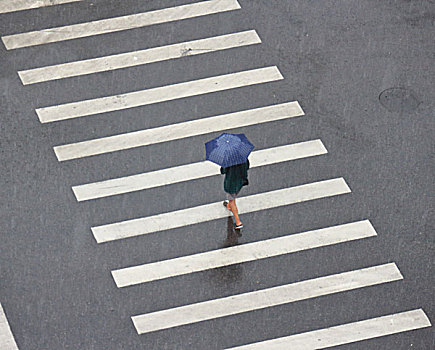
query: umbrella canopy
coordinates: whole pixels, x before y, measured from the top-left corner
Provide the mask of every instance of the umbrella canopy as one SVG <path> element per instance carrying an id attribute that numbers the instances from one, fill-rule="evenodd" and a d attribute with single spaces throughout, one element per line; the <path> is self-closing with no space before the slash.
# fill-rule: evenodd
<path id="1" fill-rule="evenodd" d="M 205 144 L 206 150 L 206 159 L 219 165 L 225 168 L 234 165 L 245 163 L 249 155 L 254 148 L 254 147 L 244 134 L 237 134 L 223 133 L 218 137 L 210 141 Z"/>

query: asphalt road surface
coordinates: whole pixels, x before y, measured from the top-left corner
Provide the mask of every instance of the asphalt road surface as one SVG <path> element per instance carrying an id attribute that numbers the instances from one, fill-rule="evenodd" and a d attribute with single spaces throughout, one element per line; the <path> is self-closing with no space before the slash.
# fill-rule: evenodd
<path id="1" fill-rule="evenodd" d="M 25 350 L 242 349 L 434 349 L 434 273 L 433 148 L 435 97 L 434 0 L 211 0 L 158 0 L 0 1 L 0 165 L 0 232 L 1 236 L 0 315 L 0 348 Z M 245 228 L 239 234 L 221 201 L 225 198 L 218 166 L 205 162 L 204 143 L 223 132 L 244 133 L 254 145 L 248 186 L 242 189 L 238 203 Z"/>

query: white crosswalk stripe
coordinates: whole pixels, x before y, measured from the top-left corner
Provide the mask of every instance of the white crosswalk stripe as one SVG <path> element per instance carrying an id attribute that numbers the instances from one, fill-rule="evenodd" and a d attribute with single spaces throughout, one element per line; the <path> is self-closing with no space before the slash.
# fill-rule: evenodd
<path id="1" fill-rule="evenodd" d="M 342 345 L 404 332 L 429 327 L 431 326 L 429 319 L 422 309 L 418 309 L 410 311 L 374 318 L 318 330 L 308 332 L 247 345 L 226 349 L 229 350 L 287 350 L 312 350 L 323 349 L 329 347 Z"/>
<path id="2" fill-rule="evenodd" d="M 305 232 L 242 245 L 235 246 L 192 255 L 125 268 L 111 271 L 116 284 L 119 288 L 153 281 L 235 264 L 258 260 L 320 247 L 376 236 L 376 232 L 369 220 L 364 220 Z"/>
<path id="3" fill-rule="evenodd" d="M 18 348 L 11 330 L 2 305 L 0 303 L 0 349 L 3 350 L 18 350 Z"/>
<path id="4" fill-rule="evenodd" d="M 394 263 L 390 263 L 352 271 L 317 278 L 280 286 L 198 303 L 141 315 L 133 316 L 132 320 L 138 333 L 142 334 L 217 318 L 294 302 L 332 294 L 395 281 L 403 279 L 402 275 Z"/>
<path id="5" fill-rule="evenodd" d="M 235 0 L 210 0 L 191 4 L 142 13 L 100 20 L 84 23 L 52 28 L 24 33 L 3 36 L 2 39 L 5 46 L 8 50 L 50 43 L 110 33 L 148 26 L 156 24 L 171 22 L 191 18 L 225 12 L 240 9 L 239 3 Z"/>
<path id="6" fill-rule="evenodd" d="M 200 223 L 218 219 L 228 217 L 228 211 L 223 207 L 222 202 L 218 202 L 167 213 L 136 219 L 104 225 L 91 228 L 95 238 L 98 243 L 110 241 L 147 234 Z M 278 190 L 242 197 L 238 199 L 239 214 L 249 213 L 316 199 L 339 195 L 352 192 L 342 177 Z"/>
<path id="7" fill-rule="evenodd" d="M 191 137 L 205 134 L 248 126 L 302 116 L 305 114 L 297 101 L 269 106 L 200 119 L 148 129 L 79 142 L 54 147 L 54 151 L 59 161 L 64 161 L 139 147 Z"/>
<path id="8" fill-rule="evenodd" d="M 284 79 L 276 66 L 271 67 L 261 68 L 217 76 L 191 81 L 149 89 L 111 96 L 76 102 L 36 109 L 39 119 L 43 123 L 75 118 L 108 112 L 115 111 L 162 102 L 231 89 L 274 81 Z"/>
<path id="9" fill-rule="evenodd" d="M 44 7 L 69 3 L 82 1 L 84 0 L 0 0 L 0 14 L 32 9 Z"/>
<path id="10" fill-rule="evenodd" d="M 201 39 L 169 45 L 114 55 L 67 63 L 20 71 L 18 73 L 24 85 L 77 76 L 119 69 L 190 56 L 211 53 L 217 51 L 261 43 L 261 40 L 255 30 L 246 31 Z"/>
<path id="11" fill-rule="evenodd" d="M 213 163 L 206 161 L 188 164 L 135 175 L 75 186 L 71 187 L 78 201 L 82 201 L 148 189 L 211 176 L 220 174 L 220 167 Z M 315 140 L 265 149 L 252 152 L 249 157 L 251 169 L 252 168 L 320 155 L 327 153 L 326 149 L 320 140 Z"/>

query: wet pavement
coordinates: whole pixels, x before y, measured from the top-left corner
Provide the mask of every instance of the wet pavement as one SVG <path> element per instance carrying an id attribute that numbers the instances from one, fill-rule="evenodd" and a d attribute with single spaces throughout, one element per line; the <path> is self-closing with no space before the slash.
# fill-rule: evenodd
<path id="1" fill-rule="evenodd" d="M 0 44 L 0 160 L 1 164 L 0 203 L 1 260 L 0 299 L 19 349 L 222 349 L 422 308 L 433 323 L 433 137 L 435 88 L 433 82 L 433 37 L 435 6 L 432 1 L 299 0 L 293 1 L 240 0 L 241 9 L 110 33 L 8 50 Z M 320 139 L 328 153 L 273 163 L 249 169 L 249 184 L 239 195 L 246 197 L 342 177 L 352 192 L 306 200 L 304 196 L 315 196 L 309 189 L 285 198 L 295 203 L 241 213 L 244 229 L 236 233 L 231 218 L 211 209 L 196 211 L 223 217 L 98 244 L 90 228 L 221 202 L 225 198 L 219 174 L 86 201 L 78 202 L 71 187 L 204 161 L 204 143 L 223 132 L 245 133 L 258 150 Z M 130 317 L 389 263 L 395 263 L 404 279 L 311 298 L 212 319 L 139 335 Z M 377 236 L 239 263 L 120 288 L 113 282 L 113 270 L 247 244 L 362 220 L 370 220 Z M 197 135 L 59 162 L 52 147 L 285 103 L 297 100 L 305 115 Z M 17 71 L 189 41 L 255 29 L 262 43 L 194 55 L 183 53 L 181 58 L 23 86 Z M 42 124 L 34 109 L 132 92 L 274 66 L 284 77 L 231 89 L 117 110 Z M 197 3 L 189 0 L 123 0 L 98 0 L 77 2 L 0 15 L 1 36 Z M 432 327 L 335 347 L 339 349 L 433 349 L 434 342 Z M 259 209 L 268 202 L 258 201 Z"/>

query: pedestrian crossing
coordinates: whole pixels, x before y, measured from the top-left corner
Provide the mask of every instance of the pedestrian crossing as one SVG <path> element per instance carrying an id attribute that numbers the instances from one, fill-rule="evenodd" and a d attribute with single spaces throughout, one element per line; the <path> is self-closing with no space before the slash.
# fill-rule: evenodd
<path id="1" fill-rule="evenodd" d="M 27 10 L 44 7 L 69 3 L 78 2 L 84 0 L 0 0 L 0 14 L 13 12 Z"/>
<path id="2" fill-rule="evenodd" d="M 201 178 L 220 175 L 219 171 L 220 167 L 213 163 L 205 161 L 173 167 L 134 175 L 76 186 L 71 187 L 78 201 L 82 201 L 106 197 L 163 186 Z M 326 154 L 327 150 L 320 140 L 313 140 L 304 142 L 276 147 L 255 151 L 250 154 L 250 167 L 253 168 L 320 155 Z"/>
<path id="3" fill-rule="evenodd" d="M 91 229 L 97 242 L 100 243 L 133 237 L 186 226 L 197 224 L 228 217 L 230 212 L 220 202 L 213 203 L 141 218 L 92 227 Z M 337 178 L 266 192 L 238 198 L 237 204 L 240 214 L 245 214 L 279 207 L 307 201 L 349 193 L 352 192 L 343 178 Z"/>
<path id="4" fill-rule="evenodd" d="M 131 317 L 138 334 L 142 334 L 222 317 L 285 304 L 356 289 L 396 281 L 403 279 L 395 263 L 391 263 L 322 277 L 261 290 L 198 303 Z"/>
<path id="5" fill-rule="evenodd" d="M 386 263 L 342 272 L 271 287 L 132 316 L 131 319 L 138 335 L 197 323 L 335 294 L 401 281 L 403 277 L 395 263 Z M 259 262 L 283 255 L 377 237 L 377 233 L 369 219 L 348 222 L 229 247 L 200 252 L 133 266 L 112 269 L 111 274 L 117 287 L 122 288 L 184 276 L 203 271 L 249 262 Z M 256 125 L 267 126 L 269 122 L 289 120 L 306 116 L 298 101 L 284 102 L 225 114 L 200 117 L 191 115 L 182 122 L 119 134 L 54 146 L 54 153 L 60 162 L 133 149 L 203 135 Z M 133 108 L 284 80 L 278 66 L 267 66 L 202 78 L 194 77 L 186 81 L 108 96 L 37 108 L 35 112 L 42 124 L 62 121 Z M 230 56 L 234 50 L 253 45 L 260 45 L 262 41 L 255 28 L 213 36 L 196 38 L 182 42 L 175 40 L 170 44 L 107 56 L 88 58 L 46 66 L 32 62 L 36 67 L 17 71 L 23 85 L 28 85 L 139 66 L 174 60 L 181 66 L 184 57 L 196 55 L 209 55 L 221 51 Z M 212 15 L 217 16 L 242 8 L 237 0 L 208 0 L 151 11 L 46 29 L 1 36 L 6 49 L 11 50 L 107 34 L 155 25 Z M 350 343 L 432 326 L 422 308 L 408 311 L 235 347 L 230 349 L 317 349 Z M 219 176 L 219 167 L 213 163 L 202 161 L 186 164 L 177 160 L 180 165 L 73 186 L 72 190 L 78 202 L 104 198 L 206 178 Z M 219 201 L 153 215 L 95 226 L 90 229 L 97 243 L 114 242 L 134 237 L 146 240 L 148 235 L 178 228 L 184 228 L 226 218 L 231 214 Z M 275 208 L 321 199 L 327 203 L 328 198 L 352 192 L 343 176 L 309 183 L 300 178 L 301 185 L 279 188 L 267 192 L 251 194 L 237 199 L 240 215 L 271 209 L 271 216 Z M 319 138 L 302 142 L 255 150 L 250 156 L 251 168 L 255 168 L 328 154 L 328 150 Z M 0 13 L 61 4 L 81 0 L 18 0 L 11 2 L 0 0 Z M 0 336 L 4 331 L 4 313 L 0 306 Z"/>
<path id="6" fill-rule="evenodd" d="M 190 56 L 212 53 L 218 51 L 262 43 L 261 40 L 255 30 L 246 31 L 184 42 L 153 48 L 85 60 L 72 62 L 20 71 L 18 73 L 24 85 L 32 84 L 66 78 L 114 70 L 158 62 Z"/>
<path id="7" fill-rule="evenodd" d="M 93 99 L 36 109 L 37 114 L 41 123 L 45 123 L 75 118 L 116 111 L 168 101 L 189 97 L 201 95 L 248 86 L 281 80 L 283 77 L 276 66 L 260 68 L 190 81 L 159 87 L 149 89 Z"/>
<path id="8" fill-rule="evenodd" d="M 63 41 L 105 34 L 143 27 L 158 24 L 167 23 L 175 21 L 220 13 L 240 9 L 239 3 L 235 0 L 211 0 L 190 4 L 125 16 L 106 19 L 60 27 L 4 36 L 1 38 L 7 50 L 9 50 Z"/>
<path id="9" fill-rule="evenodd" d="M 0 348 L 3 350 L 18 350 L 18 348 L 11 330 L 3 308 L 1 304 L 0 305 Z"/>
<path id="10" fill-rule="evenodd" d="M 310 349 L 314 350 L 349 344 L 361 341 L 409 331 L 423 328 L 430 327 L 431 323 L 422 309 L 418 309 L 409 311 L 365 320 L 332 327 L 285 337 L 238 347 L 229 348 L 226 350 L 261 350 L 265 349 L 272 350 L 303 350 Z"/>

